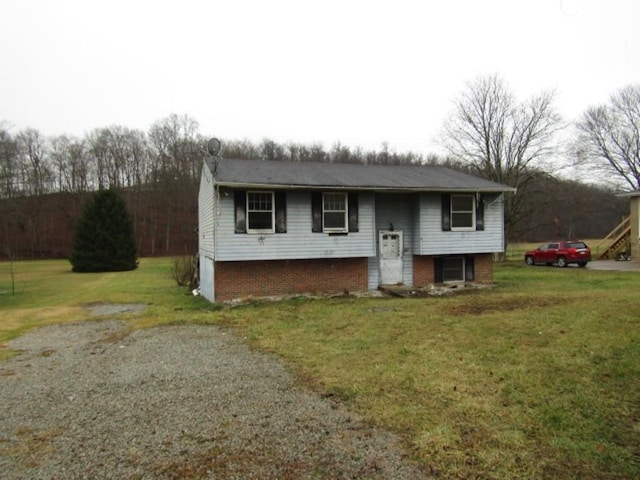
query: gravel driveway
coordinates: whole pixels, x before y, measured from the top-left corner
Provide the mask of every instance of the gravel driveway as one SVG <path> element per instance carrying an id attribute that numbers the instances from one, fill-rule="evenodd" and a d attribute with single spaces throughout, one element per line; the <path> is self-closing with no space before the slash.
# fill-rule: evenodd
<path id="1" fill-rule="evenodd" d="M 16 357 L 0 363 L 0 476 L 4 479 L 152 479 L 161 478 L 270 479 L 345 479 L 349 478 L 410 479 L 425 478 L 423 468 L 409 460 L 395 436 L 369 426 L 339 404 L 298 388 L 286 368 L 274 357 L 252 351 L 232 333 L 213 326 L 173 326 L 128 332 L 123 321 L 103 320 L 39 328 L 9 343 L 11 347 L 24 351 Z"/>

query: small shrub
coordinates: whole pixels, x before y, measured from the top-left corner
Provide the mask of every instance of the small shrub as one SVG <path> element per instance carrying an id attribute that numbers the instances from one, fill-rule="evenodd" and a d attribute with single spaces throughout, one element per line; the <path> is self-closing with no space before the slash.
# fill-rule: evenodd
<path id="1" fill-rule="evenodd" d="M 197 278 L 196 257 L 188 256 L 184 256 L 182 257 L 174 257 L 173 262 L 173 268 L 172 275 L 178 286 L 188 286 L 193 289 L 197 287 Z"/>

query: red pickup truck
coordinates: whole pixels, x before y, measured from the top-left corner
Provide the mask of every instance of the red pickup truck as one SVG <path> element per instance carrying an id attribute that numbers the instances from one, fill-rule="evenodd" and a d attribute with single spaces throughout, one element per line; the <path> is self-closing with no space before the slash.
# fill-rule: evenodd
<path id="1" fill-rule="evenodd" d="M 583 241 L 555 241 L 540 245 L 537 249 L 525 252 L 524 258 L 527 265 L 531 265 L 544 264 L 549 265 L 556 264 L 560 267 L 565 267 L 572 263 L 576 264 L 580 267 L 585 267 L 591 259 L 591 253 L 589 248 Z"/>

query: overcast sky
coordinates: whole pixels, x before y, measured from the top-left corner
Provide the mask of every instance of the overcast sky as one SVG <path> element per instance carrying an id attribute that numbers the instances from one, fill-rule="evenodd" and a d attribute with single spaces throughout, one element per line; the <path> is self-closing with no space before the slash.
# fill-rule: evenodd
<path id="1" fill-rule="evenodd" d="M 499 73 L 520 100 L 547 89 L 555 89 L 557 110 L 568 120 L 574 119 L 589 106 L 604 103 L 613 92 L 627 85 L 640 83 L 640 0 L 423 0 L 363 1 L 247 0 L 211 1 L 73 0 L 0 0 L 0 43 L 2 50 L 0 77 L 0 117 L 16 130 L 31 126 L 46 135 L 69 134 L 81 136 L 95 128 L 118 125 L 147 131 L 152 123 L 173 113 L 186 114 L 198 121 L 202 135 L 233 139 L 320 142 L 329 147 L 336 142 L 375 150 L 385 141 L 396 151 L 435 152 L 434 139 L 467 83 L 482 75 Z"/>

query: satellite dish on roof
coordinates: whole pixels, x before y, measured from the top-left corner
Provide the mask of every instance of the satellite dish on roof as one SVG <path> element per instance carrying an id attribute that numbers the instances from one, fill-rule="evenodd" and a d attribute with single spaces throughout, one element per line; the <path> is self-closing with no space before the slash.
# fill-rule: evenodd
<path id="1" fill-rule="evenodd" d="M 216 138 L 212 138 L 208 141 L 207 145 L 207 149 L 209 154 L 216 157 L 221 147 L 221 142 Z"/>

